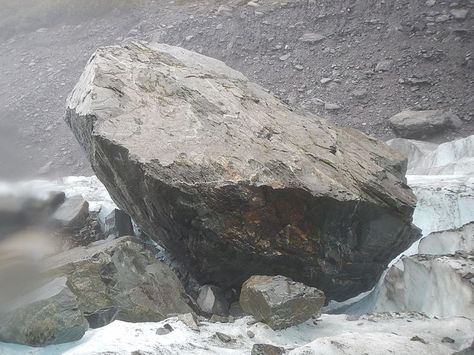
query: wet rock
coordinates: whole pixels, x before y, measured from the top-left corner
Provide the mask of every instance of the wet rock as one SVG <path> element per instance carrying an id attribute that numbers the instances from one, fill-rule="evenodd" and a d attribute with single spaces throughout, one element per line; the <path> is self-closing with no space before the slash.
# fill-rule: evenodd
<path id="1" fill-rule="evenodd" d="M 31 346 L 42 346 L 65 343 L 75 341 L 81 339 L 88 327 L 87 322 L 79 308 L 77 299 L 66 285 L 66 278 L 62 277 L 53 280 L 42 287 L 29 294 L 19 297 L 14 304 L 10 305 L 8 310 L 3 310 L 0 314 L 0 341 L 14 343 L 23 344 Z"/>
<path id="2" fill-rule="evenodd" d="M 221 62 L 183 49 L 162 44 L 147 45 L 132 43 L 124 46 L 98 49 L 69 99 L 66 120 L 85 149 L 96 173 L 120 208 L 128 213 L 146 234 L 159 241 L 176 257 L 188 264 L 201 284 L 212 283 L 224 288 L 239 288 L 243 281 L 255 273 L 283 274 L 324 290 L 329 297 L 341 300 L 371 288 L 389 261 L 418 237 L 419 231 L 410 223 L 416 198 L 404 183 L 404 159 L 383 143 L 352 129 L 331 127 L 318 118 L 301 116 L 263 89 Z M 216 88 L 221 93 L 218 100 L 215 94 Z M 130 81 L 130 72 L 138 74 Z"/>
<path id="3" fill-rule="evenodd" d="M 225 343 L 228 343 L 232 341 L 233 339 L 232 337 L 226 334 L 220 332 L 216 332 L 216 337 L 217 335 L 218 339 Z"/>
<path id="4" fill-rule="evenodd" d="M 416 111 L 406 110 L 397 114 L 390 118 L 390 124 L 395 133 L 399 136 L 405 138 L 421 138 L 430 136 L 442 132 L 447 129 L 454 129 L 459 127 L 461 123 L 457 116 L 452 113 L 438 110 Z"/>
<path id="5" fill-rule="evenodd" d="M 164 263 L 156 259 L 153 254 L 136 241 L 127 237 L 112 240 L 97 242 L 87 247 L 81 247 L 72 249 L 44 260 L 45 275 L 64 275 L 68 280 L 68 286 L 78 299 L 79 307 L 94 328 L 106 325 L 115 319 L 132 322 L 160 321 L 167 318 L 168 314 L 188 312 L 192 309 L 188 305 L 183 286 L 172 270 Z"/>
<path id="6" fill-rule="evenodd" d="M 474 355 L 474 340 L 471 345 L 468 347 L 457 352 L 455 352 L 451 355 Z"/>
<path id="7" fill-rule="evenodd" d="M 284 348 L 268 344 L 254 344 L 251 351 L 251 355 L 280 355 L 285 354 L 285 350 Z"/>
<path id="8" fill-rule="evenodd" d="M 389 269 L 384 279 L 376 300 L 373 312 L 392 312 L 413 311 L 422 312 L 430 316 L 446 317 L 459 316 L 474 317 L 472 302 L 474 295 L 474 275 L 472 271 L 474 267 L 474 255 L 464 253 L 457 253 L 453 255 L 425 255 L 419 254 L 403 258 Z M 430 302 L 425 301 L 428 294 Z"/>
<path id="9" fill-rule="evenodd" d="M 424 344 L 428 344 L 428 342 L 427 342 L 422 338 L 418 336 L 414 336 L 409 340 L 414 341 L 420 342 Z"/>
<path id="10" fill-rule="evenodd" d="M 82 196 L 78 195 L 66 199 L 64 203 L 56 210 L 52 216 L 52 220 L 56 223 L 63 227 L 76 229 L 82 227 L 85 223 L 89 214 L 89 206 L 88 202 L 84 200 Z"/>
<path id="11" fill-rule="evenodd" d="M 254 316 L 257 320 L 266 322 L 273 329 L 282 329 L 299 324 L 311 318 L 312 315 L 318 314 L 325 301 L 325 297 L 323 292 L 319 290 L 294 281 L 288 278 L 281 276 L 253 276 L 243 284 L 240 297 L 240 304 L 245 312 Z"/>
<path id="12" fill-rule="evenodd" d="M 85 315 L 86 320 L 87 319 L 90 328 L 94 329 L 102 327 L 110 323 L 115 320 L 119 310 L 117 307 L 109 307 L 107 308 L 100 309 L 92 313 Z"/>
<path id="13" fill-rule="evenodd" d="M 442 255 L 445 254 L 453 254 L 457 251 L 474 252 L 474 222 L 466 224 L 459 228 L 444 231 L 434 232 L 423 238 L 420 242 L 418 249 L 420 254 Z"/>
<path id="14" fill-rule="evenodd" d="M 211 285 L 206 285 L 200 288 L 199 293 L 197 300 L 197 304 L 204 313 L 210 314 L 214 314 L 222 316 L 227 316 L 229 313 L 229 304 L 224 296 L 224 292 L 219 287 Z"/>

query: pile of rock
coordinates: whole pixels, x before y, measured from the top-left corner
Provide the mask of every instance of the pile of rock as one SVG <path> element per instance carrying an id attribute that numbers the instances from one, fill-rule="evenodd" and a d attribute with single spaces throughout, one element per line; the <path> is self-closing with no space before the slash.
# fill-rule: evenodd
<path id="1" fill-rule="evenodd" d="M 88 202 L 80 195 L 67 196 L 63 191 L 41 195 L 12 193 L 0 195 L 0 219 L 1 223 L 0 262 L 0 341 L 39 346 L 68 342 L 80 339 L 88 328 L 97 328 L 108 324 L 116 319 L 134 322 L 163 320 L 171 314 L 191 312 L 190 301 L 181 282 L 168 265 L 156 258 L 154 250 L 148 250 L 140 240 L 132 237 L 133 228 L 130 216 L 106 203 L 96 211 L 90 211 Z M 83 234 L 92 225 L 98 226 L 94 239 L 90 239 L 91 233 Z"/>

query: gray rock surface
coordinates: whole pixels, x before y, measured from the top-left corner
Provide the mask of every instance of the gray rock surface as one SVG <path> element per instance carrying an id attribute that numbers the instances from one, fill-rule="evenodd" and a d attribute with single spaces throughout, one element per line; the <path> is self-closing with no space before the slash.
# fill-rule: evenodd
<path id="1" fill-rule="evenodd" d="M 419 111 L 405 110 L 395 115 L 390 118 L 390 125 L 397 135 L 404 138 L 425 138 L 448 129 L 456 129 L 460 127 L 462 123 L 457 116 L 452 113 L 438 110 L 431 110 Z"/>
<path id="2" fill-rule="evenodd" d="M 418 230 L 410 223 L 416 198 L 404 183 L 405 160 L 381 142 L 352 129 L 332 127 L 318 117 L 300 115 L 241 74 L 219 61 L 176 47 L 166 45 L 133 43 L 129 45 L 101 48 L 91 58 L 79 82 L 69 97 L 66 120 L 86 152 L 96 173 L 120 208 L 127 212 L 147 234 L 164 244 L 169 251 L 189 264 L 201 283 L 214 283 L 220 286 L 238 288 L 245 279 L 256 273 L 279 273 L 323 289 L 329 297 L 341 300 L 371 288 L 389 261 L 418 237 Z"/>
<path id="3" fill-rule="evenodd" d="M 115 240 L 98 242 L 86 247 L 75 248 L 49 258 L 43 261 L 45 275 L 57 275 L 66 276 L 68 280 L 68 285 L 77 298 L 81 309 L 93 328 L 103 326 L 116 319 L 131 322 L 160 321 L 166 318 L 170 314 L 191 312 L 184 289 L 174 272 L 164 263 L 156 259 L 153 254 L 131 238 L 124 237 Z"/>
<path id="4" fill-rule="evenodd" d="M 82 196 L 78 195 L 67 198 L 63 204 L 56 210 L 52 216 L 52 220 L 56 223 L 64 227 L 69 228 L 78 228 L 82 227 L 85 223 L 89 214 L 89 206 L 88 202 L 84 200 Z"/>
<path id="5" fill-rule="evenodd" d="M 325 301 L 325 297 L 323 292 L 319 290 L 294 281 L 288 278 L 281 276 L 253 276 L 243 284 L 240 297 L 240 303 L 243 309 L 246 313 L 254 316 L 257 320 L 262 321 L 269 325 L 274 330 L 287 328 L 301 323 L 318 314 Z"/>
<path id="6" fill-rule="evenodd" d="M 19 297 L 15 303 L 11 305 L 9 310 L 5 310 L 0 313 L 0 341 L 5 342 L 23 344 L 33 346 L 44 346 L 54 344 L 58 344 L 80 340 L 89 326 L 80 309 L 77 299 L 67 286 L 65 276 L 54 280 L 48 283 L 39 289 L 29 294 Z"/>

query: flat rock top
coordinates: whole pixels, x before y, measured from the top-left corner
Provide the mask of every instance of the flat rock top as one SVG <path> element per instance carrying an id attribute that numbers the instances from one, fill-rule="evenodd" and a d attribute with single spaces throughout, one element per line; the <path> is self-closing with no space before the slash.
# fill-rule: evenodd
<path id="1" fill-rule="evenodd" d="M 274 188 L 302 188 L 316 195 L 330 196 L 341 200 L 364 199 L 390 205 L 414 205 L 414 196 L 402 182 L 403 158 L 383 143 L 354 130 L 331 127 L 323 120 L 314 116 L 302 116 L 238 72 L 231 69 L 222 62 L 184 49 L 163 44 L 132 43 L 127 45 L 101 48 L 92 56 L 81 79 L 68 99 L 68 109 L 81 117 L 93 117 L 93 135 L 126 148 L 131 158 L 148 165 L 150 174 L 172 176 L 171 181 L 177 186 L 211 183 L 215 186 L 237 183 L 270 186 Z"/>

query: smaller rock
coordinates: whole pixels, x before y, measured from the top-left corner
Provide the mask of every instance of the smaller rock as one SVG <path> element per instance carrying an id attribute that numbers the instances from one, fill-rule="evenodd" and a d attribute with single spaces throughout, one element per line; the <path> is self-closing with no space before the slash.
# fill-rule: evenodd
<path id="1" fill-rule="evenodd" d="M 288 54 L 283 55 L 279 57 L 280 62 L 281 61 L 285 61 L 292 55 L 288 53 Z"/>
<path id="2" fill-rule="evenodd" d="M 353 91 L 352 92 L 352 96 L 357 99 L 361 99 L 366 97 L 368 93 L 367 90 L 363 89 L 357 89 Z"/>
<path id="3" fill-rule="evenodd" d="M 263 321 L 269 325 L 273 330 L 282 329 L 299 324 L 311 318 L 312 315 L 319 313 L 325 301 L 325 297 L 323 292 L 317 289 L 292 280 L 283 276 L 252 276 L 243 284 L 240 297 L 240 304 L 245 312 L 254 316 L 256 320 Z"/>
<path id="4" fill-rule="evenodd" d="M 251 351 L 251 355 L 281 355 L 285 353 L 285 349 L 284 348 L 268 344 L 254 344 Z"/>
<path id="5" fill-rule="evenodd" d="M 443 15 L 440 15 L 435 18 L 435 22 L 441 23 L 444 22 L 448 21 L 450 17 L 446 14 L 441 14 Z"/>
<path id="6" fill-rule="evenodd" d="M 431 110 L 421 111 L 405 110 L 395 115 L 390 118 L 390 125 L 397 135 L 404 138 L 423 138 L 443 131 L 450 128 L 458 128 L 462 124 L 458 117 L 452 113 L 439 110 Z"/>
<path id="7" fill-rule="evenodd" d="M 322 78 L 320 81 L 321 84 L 326 84 L 332 81 L 332 78 L 324 77 L 326 78 Z"/>
<path id="8" fill-rule="evenodd" d="M 128 214 L 121 210 L 117 209 L 114 209 L 104 217 L 104 213 L 109 212 L 105 210 L 103 214 L 102 209 L 99 214 L 99 223 L 102 231 L 106 237 L 112 235 L 117 237 L 128 236 L 133 236 L 134 234 L 133 227 L 131 219 Z"/>
<path id="9" fill-rule="evenodd" d="M 193 314 L 191 313 L 188 313 L 184 314 L 180 314 L 178 315 L 178 319 L 191 329 L 198 332 L 200 331 L 198 324 Z"/>
<path id="10" fill-rule="evenodd" d="M 220 5 L 217 11 L 217 14 L 230 17 L 231 15 L 232 17 L 232 11 L 233 11 L 232 7 L 231 7 L 224 5 Z"/>
<path id="11" fill-rule="evenodd" d="M 427 0 L 425 4 L 430 7 L 434 6 L 436 4 L 436 0 Z"/>
<path id="12" fill-rule="evenodd" d="M 304 33 L 299 39 L 299 41 L 311 44 L 314 44 L 319 42 L 325 39 L 326 37 L 320 34 L 316 33 Z"/>
<path id="13" fill-rule="evenodd" d="M 78 195 L 66 199 L 66 201 L 60 206 L 58 208 L 52 216 L 52 220 L 63 227 L 68 228 L 79 228 L 83 226 L 87 220 L 89 213 L 89 206 L 88 202 L 84 200 L 82 196 Z"/>
<path id="14" fill-rule="evenodd" d="M 247 331 L 247 336 L 252 339 L 253 338 L 255 337 L 255 333 L 250 330 Z"/>
<path id="15" fill-rule="evenodd" d="M 428 342 L 427 342 L 422 338 L 418 336 L 414 336 L 409 340 L 414 341 L 420 342 L 424 344 L 428 344 Z"/>
<path id="16" fill-rule="evenodd" d="M 197 299 L 197 303 L 202 312 L 209 314 L 214 314 L 222 316 L 227 316 L 229 313 L 229 304 L 225 298 L 224 293 L 219 287 L 211 285 L 206 285 L 201 287 L 199 291 L 199 295 Z"/>
<path id="17" fill-rule="evenodd" d="M 455 340 L 449 337 L 443 337 L 441 341 L 443 343 L 455 343 Z"/>
<path id="18" fill-rule="evenodd" d="M 220 332 L 216 332 L 216 335 L 222 342 L 227 343 L 231 342 L 233 339 L 232 337 L 226 334 Z"/>
<path id="19" fill-rule="evenodd" d="M 451 11 L 450 9 L 450 13 L 454 18 L 454 19 L 458 20 L 462 20 L 466 19 L 468 14 L 468 10 L 466 9 L 452 9 Z"/>
<path id="20" fill-rule="evenodd" d="M 375 71 L 379 71 L 380 72 L 385 71 L 389 71 L 392 69 L 393 65 L 393 60 L 384 60 L 379 62 L 378 62 L 375 68 Z"/>
<path id="21" fill-rule="evenodd" d="M 230 306 L 229 311 L 229 315 L 230 315 L 235 318 L 241 318 L 245 316 L 245 314 L 242 309 L 239 302 L 237 301 L 238 302 L 233 302 Z"/>
<path id="22" fill-rule="evenodd" d="M 457 352 L 455 352 L 451 355 L 474 355 L 474 340 L 470 346 L 459 351 Z"/>
<path id="23" fill-rule="evenodd" d="M 331 103 L 326 102 L 324 108 L 325 106 L 325 109 L 329 111 L 333 111 L 341 109 L 341 106 L 337 104 Z"/>

